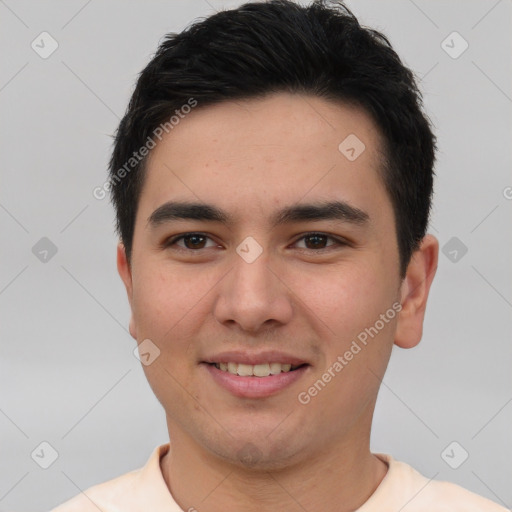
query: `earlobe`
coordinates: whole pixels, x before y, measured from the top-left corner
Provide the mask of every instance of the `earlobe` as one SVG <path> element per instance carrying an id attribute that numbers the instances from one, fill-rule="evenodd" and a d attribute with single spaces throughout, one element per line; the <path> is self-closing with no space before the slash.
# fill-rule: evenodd
<path id="1" fill-rule="evenodd" d="M 118 243 L 117 250 L 117 266 L 118 272 L 125 286 L 131 311 L 131 316 L 129 326 L 130 335 L 137 341 L 136 328 L 134 317 L 132 298 L 133 288 L 132 275 L 130 266 L 127 260 L 125 248 L 121 241 Z"/>
<path id="2" fill-rule="evenodd" d="M 134 316 L 133 315 L 133 311 L 130 318 L 129 327 L 129 331 L 131 336 L 137 341 L 137 336 L 136 332 Z"/>
<path id="3" fill-rule="evenodd" d="M 437 269 L 439 244 L 436 238 L 432 235 L 426 235 L 422 241 L 419 249 L 415 251 L 408 266 L 406 275 L 401 286 L 401 299 L 402 309 L 399 316 L 395 337 L 395 344 L 402 348 L 412 348 L 420 342 L 423 331 L 423 325 L 427 301 L 432 282 Z"/>

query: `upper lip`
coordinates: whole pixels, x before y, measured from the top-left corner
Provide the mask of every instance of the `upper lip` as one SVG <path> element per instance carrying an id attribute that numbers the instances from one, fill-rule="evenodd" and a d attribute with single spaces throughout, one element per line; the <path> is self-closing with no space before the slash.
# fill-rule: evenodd
<path id="1" fill-rule="evenodd" d="M 306 360 L 296 357 L 296 356 L 279 351 L 265 351 L 257 353 L 252 353 L 245 351 L 226 351 L 211 356 L 202 361 L 206 363 L 212 363 L 231 362 L 239 364 L 258 365 L 258 364 L 273 363 L 290 364 L 294 366 L 309 364 Z"/>

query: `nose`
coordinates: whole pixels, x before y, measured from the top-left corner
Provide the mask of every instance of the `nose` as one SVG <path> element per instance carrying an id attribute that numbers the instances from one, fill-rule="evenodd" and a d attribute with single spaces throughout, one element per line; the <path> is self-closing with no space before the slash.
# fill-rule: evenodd
<path id="1" fill-rule="evenodd" d="M 218 295 L 214 308 L 214 314 L 217 321 L 227 326 L 236 324 L 241 330 L 252 333 L 256 333 L 262 330 L 286 324 L 291 320 L 293 312 L 292 293 L 279 274 L 278 266 L 271 264 L 264 251 L 256 260 L 250 263 L 237 255 L 234 259 L 234 266 L 224 280 L 220 283 Z"/>

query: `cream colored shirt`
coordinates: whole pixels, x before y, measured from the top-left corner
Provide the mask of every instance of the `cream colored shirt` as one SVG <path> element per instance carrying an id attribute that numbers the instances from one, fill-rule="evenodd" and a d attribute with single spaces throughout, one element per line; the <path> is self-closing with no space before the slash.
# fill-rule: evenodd
<path id="1" fill-rule="evenodd" d="M 356 512 L 506 512 L 506 509 L 453 483 L 430 480 L 405 463 L 395 460 L 388 454 L 374 454 L 388 465 L 388 471 L 381 483 L 369 499 Z M 183 512 L 170 493 L 161 472 L 160 459 L 170 449 L 170 443 L 156 447 L 145 466 L 103 483 L 93 486 L 51 511 L 52 512 Z"/>

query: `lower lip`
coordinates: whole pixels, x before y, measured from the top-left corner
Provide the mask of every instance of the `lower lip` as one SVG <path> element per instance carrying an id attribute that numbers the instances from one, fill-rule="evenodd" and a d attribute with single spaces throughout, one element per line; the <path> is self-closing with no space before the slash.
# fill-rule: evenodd
<path id="1" fill-rule="evenodd" d="M 309 365 L 304 365 L 293 371 L 283 372 L 265 377 L 243 376 L 239 376 L 219 369 L 213 364 L 202 363 L 201 366 L 205 367 L 216 383 L 237 397 L 248 398 L 262 398 L 274 395 L 292 384 L 302 377 L 308 369 Z"/>

